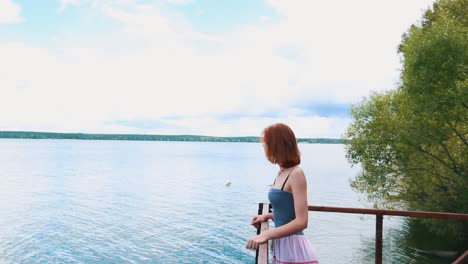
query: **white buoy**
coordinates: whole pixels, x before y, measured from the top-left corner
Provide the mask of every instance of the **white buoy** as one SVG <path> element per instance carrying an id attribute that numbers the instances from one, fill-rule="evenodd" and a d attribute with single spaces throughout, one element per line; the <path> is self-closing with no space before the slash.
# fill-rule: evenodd
<path id="1" fill-rule="evenodd" d="M 226 187 L 230 187 L 231 185 L 231 181 L 227 181 L 225 184 Z"/>

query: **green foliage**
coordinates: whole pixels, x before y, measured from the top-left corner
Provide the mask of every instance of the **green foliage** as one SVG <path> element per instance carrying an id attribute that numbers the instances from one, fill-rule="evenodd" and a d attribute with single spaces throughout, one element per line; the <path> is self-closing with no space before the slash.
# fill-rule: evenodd
<path id="1" fill-rule="evenodd" d="M 468 213 L 468 89 L 467 70 L 468 52 L 467 45 L 468 33 L 467 20 L 468 10 L 464 0 L 440 0 L 434 4 L 433 9 L 426 11 L 420 25 L 413 25 L 403 37 L 399 50 L 402 57 L 403 68 L 400 85 L 396 90 L 380 94 L 376 93 L 351 108 L 354 119 L 345 136 L 351 142 L 347 147 L 347 157 L 352 164 L 362 164 L 363 172 L 353 180 L 352 185 L 356 190 L 367 193 L 370 200 L 380 207 L 404 207 L 415 210 L 420 210 Z M 432 224 L 432 230 L 448 234 L 467 241 L 468 227 L 463 230 L 460 223 L 450 225 Z"/>

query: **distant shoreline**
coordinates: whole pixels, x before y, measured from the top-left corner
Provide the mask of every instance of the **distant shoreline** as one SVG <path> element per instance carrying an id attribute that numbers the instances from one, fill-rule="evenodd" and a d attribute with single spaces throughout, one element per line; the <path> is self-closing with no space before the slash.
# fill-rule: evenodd
<path id="1" fill-rule="evenodd" d="M 13 139 L 64 139 L 87 140 L 119 140 L 142 141 L 177 141 L 200 142 L 244 142 L 255 143 L 259 142 L 259 137 L 248 136 L 242 137 L 219 137 L 195 135 L 155 135 L 133 134 L 97 134 L 75 133 L 38 132 L 26 131 L 0 131 L 0 138 Z M 340 139 L 330 138 L 298 138 L 298 143 L 327 144 L 343 144 L 347 143 Z"/>

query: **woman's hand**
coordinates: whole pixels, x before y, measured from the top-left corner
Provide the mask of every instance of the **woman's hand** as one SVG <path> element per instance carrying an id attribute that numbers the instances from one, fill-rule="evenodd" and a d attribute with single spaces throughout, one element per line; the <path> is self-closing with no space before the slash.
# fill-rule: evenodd
<path id="1" fill-rule="evenodd" d="M 251 237 L 247 243 L 246 246 L 247 249 L 258 249 L 258 247 L 259 245 L 267 242 L 268 240 L 267 236 L 263 233 L 264 234 L 261 234 Z"/>
<path id="2" fill-rule="evenodd" d="M 251 222 L 251 225 L 258 229 L 260 226 L 261 222 L 267 221 L 268 219 L 266 215 L 258 215 L 254 216 Z"/>

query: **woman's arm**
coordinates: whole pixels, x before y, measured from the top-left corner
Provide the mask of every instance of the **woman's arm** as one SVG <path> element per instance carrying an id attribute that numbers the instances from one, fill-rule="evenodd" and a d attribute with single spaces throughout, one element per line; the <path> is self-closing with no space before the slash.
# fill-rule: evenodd
<path id="1" fill-rule="evenodd" d="M 252 224 L 255 228 L 259 228 L 261 223 L 262 222 L 270 220 L 268 219 L 273 219 L 273 213 L 269 213 L 265 214 L 259 215 L 254 216 L 251 222 L 251 226 Z"/>
<path id="2" fill-rule="evenodd" d="M 308 214 L 307 191 L 307 184 L 306 179 L 304 173 L 301 169 L 295 169 L 289 178 L 289 184 L 294 200 L 294 207 L 296 218 L 287 224 L 273 229 L 268 230 L 258 235 L 253 237 L 249 240 L 247 244 L 247 248 L 257 249 L 258 244 L 265 243 L 267 240 L 279 238 L 291 235 L 306 228 L 308 224 Z"/>
<path id="3" fill-rule="evenodd" d="M 259 215 L 254 216 L 252 220 L 251 224 L 258 223 L 269 220 L 269 219 L 273 219 L 274 217 L 273 213 L 271 211 L 270 213 Z"/>

